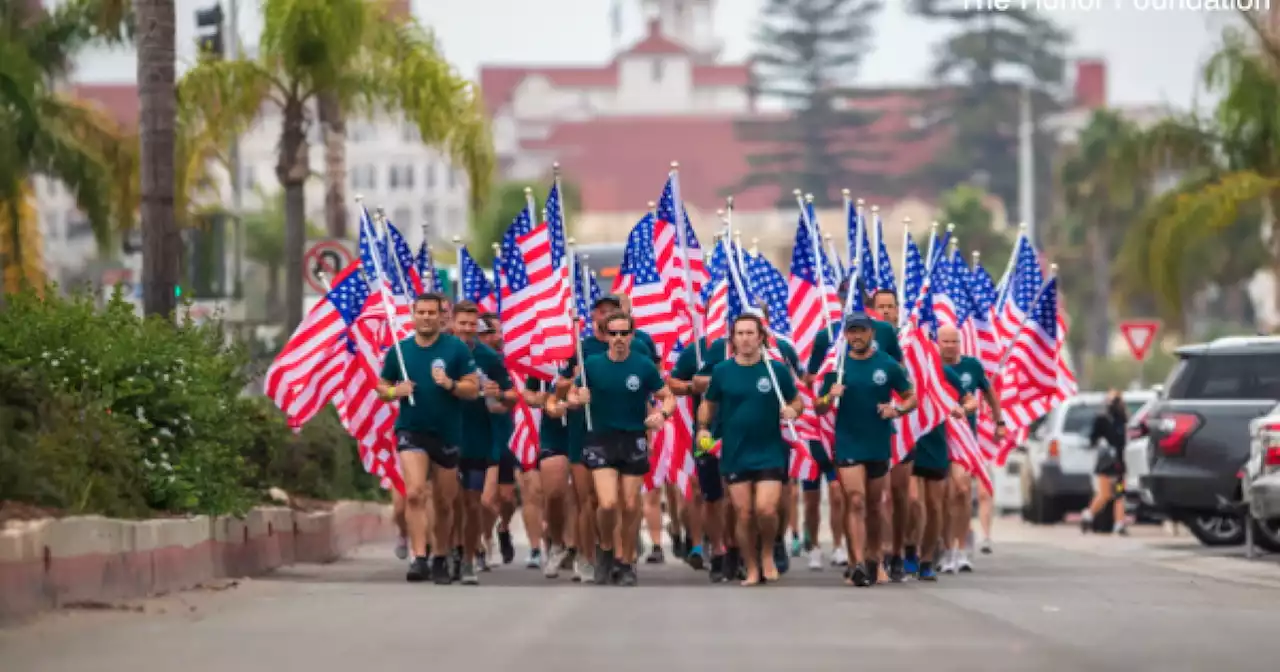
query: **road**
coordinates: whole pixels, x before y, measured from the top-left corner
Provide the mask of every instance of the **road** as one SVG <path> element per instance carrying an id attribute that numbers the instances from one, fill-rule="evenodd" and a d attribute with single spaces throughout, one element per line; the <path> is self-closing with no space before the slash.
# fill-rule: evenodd
<path id="1" fill-rule="evenodd" d="M 1280 563 L 1273 559 L 1252 562 L 1199 551 L 1187 537 L 1164 540 L 1147 531 L 1133 538 L 1083 537 L 1071 527 L 1036 528 L 1000 521 L 995 555 L 982 558 L 976 573 L 929 584 L 912 583 L 857 589 L 840 586 L 838 572 L 795 569 L 779 584 L 749 589 L 709 583 L 684 565 L 644 566 L 639 588 L 585 586 L 543 579 L 538 572 L 508 565 L 484 575 L 482 587 L 407 585 L 402 566 L 386 547 L 369 547 L 334 565 L 296 567 L 218 591 L 200 591 L 151 600 L 134 610 L 55 613 L 27 626 L 0 632 L 0 668 L 7 672 L 194 672 L 298 669 L 316 672 L 363 670 L 577 670 L 600 664 L 612 671 L 735 670 L 945 669 L 949 671 L 1184 670 L 1280 670 Z"/>

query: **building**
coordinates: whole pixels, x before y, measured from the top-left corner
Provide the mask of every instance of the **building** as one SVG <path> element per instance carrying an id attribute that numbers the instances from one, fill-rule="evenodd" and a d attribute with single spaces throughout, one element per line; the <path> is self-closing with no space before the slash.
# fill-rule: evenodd
<path id="1" fill-rule="evenodd" d="M 348 195 L 363 195 L 366 206 L 381 207 L 415 245 L 421 240 L 423 224 L 430 224 L 433 238 L 442 241 L 463 233 L 467 229 L 469 194 L 465 173 L 452 167 L 443 153 L 420 143 L 416 127 L 397 118 L 348 119 L 347 123 L 346 156 Z M 83 215 L 76 209 L 74 196 L 61 183 L 42 177 L 36 180 L 37 205 L 45 238 L 46 269 L 53 280 L 79 277 L 98 257 L 98 249 Z M 281 189 L 275 172 L 282 117 L 275 108 L 267 108 L 240 141 L 242 208 L 246 213 L 262 207 L 263 198 L 275 198 Z M 78 83 L 65 86 L 66 94 L 96 106 L 116 119 L 123 129 L 132 131 L 138 128 L 139 101 L 136 84 L 106 84 Z M 322 227 L 324 198 L 324 149 L 321 129 L 314 122 L 309 128 L 309 161 L 315 178 L 307 182 L 305 198 L 308 219 Z M 229 208 L 233 202 L 230 178 L 224 171 L 215 171 L 221 178 L 217 200 Z M 140 273 L 140 255 L 132 254 L 120 260 L 135 273 Z M 402 0 L 391 8 L 407 16 L 410 2 Z"/>

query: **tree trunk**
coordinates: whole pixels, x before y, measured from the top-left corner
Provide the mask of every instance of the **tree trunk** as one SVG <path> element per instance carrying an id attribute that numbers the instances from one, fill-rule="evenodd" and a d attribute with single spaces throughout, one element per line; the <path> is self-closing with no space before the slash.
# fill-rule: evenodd
<path id="1" fill-rule="evenodd" d="M 329 236 L 336 238 L 345 238 L 348 218 L 346 186 L 345 144 L 346 138 L 345 117 L 336 95 L 328 93 L 318 96 L 318 114 L 323 133 L 325 150 L 325 213 L 326 229 Z"/>
<path id="2" fill-rule="evenodd" d="M 1087 327 L 1086 336 L 1087 350 L 1093 357 L 1102 359 L 1107 357 L 1110 343 L 1110 334 L 1109 313 L 1111 278 L 1111 255 L 1109 241 L 1099 222 L 1094 222 L 1089 225 L 1086 235 L 1090 258 L 1091 290 L 1091 310 L 1087 311 Z"/>
<path id="3" fill-rule="evenodd" d="M 175 9 L 173 0 L 135 0 L 137 35 L 137 76 L 140 100 L 139 118 L 141 193 L 141 220 L 143 251 L 144 314 L 170 316 L 175 312 L 176 301 L 174 288 L 179 276 L 181 243 L 175 220 L 175 130 L 176 108 L 175 71 Z"/>
<path id="4" fill-rule="evenodd" d="M 283 185 L 285 200 L 285 331 L 291 334 L 302 319 L 304 278 L 303 258 L 305 243 L 305 182 L 310 172 L 308 150 L 305 133 L 305 102 L 292 96 L 284 105 L 280 151 L 276 170 L 279 182 Z"/>

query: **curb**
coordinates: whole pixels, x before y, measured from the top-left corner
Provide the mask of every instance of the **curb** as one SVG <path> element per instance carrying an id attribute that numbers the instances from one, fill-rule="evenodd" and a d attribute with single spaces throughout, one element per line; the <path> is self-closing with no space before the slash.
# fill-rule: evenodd
<path id="1" fill-rule="evenodd" d="M 78 603 L 100 603 L 148 597 L 193 588 L 217 579 L 259 576 L 293 563 L 330 563 L 365 543 L 392 538 L 395 534 L 389 505 L 364 502 L 337 502 L 331 511 L 303 512 L 277 507 L 254 508 L 244 518 L 199 516 L 190 518 L 131 521 L 93 516 L 38 520 L 0 530 L 0 624 L 21 620 L 44 611 Z"/>

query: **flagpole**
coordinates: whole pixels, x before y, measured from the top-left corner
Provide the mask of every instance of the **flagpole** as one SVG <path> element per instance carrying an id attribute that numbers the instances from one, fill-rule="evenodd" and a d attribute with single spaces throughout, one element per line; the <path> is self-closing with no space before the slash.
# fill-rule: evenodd
<path id="1" fill-rule="evenodd" d="M 1030 318 L 1031 309 L 1029 309 L 1020 322 L 1017 330 L 1012 337 L 1001 358 L 998 371 L 1004 368 L 1013 351 L 1015 345 Z M 1057 264 L 1050 264 L 1050 274 L 1043 282 L 1031 304 L 1032 309 L 1039 303 L 1051 281 L 1056 279 L 1058 268 Z"/>
<path id="2" fill-rule="evenodd" d="M 370 255 L 374 265 L 374 271 L 379 280 L 384 277 L 378 258 L 376 231 L 375 231 L 369 217 L 361 217 L 361 223 L 362 231 L 372 239 L 373 248 Z M 395 335 L 394 323 L 395 311 L 386 294 L 379 288 L 379 292 L 385 313 Z M 410 380 L 401 347 L 399 338 L 393 338 L 393 345 L 403 376 L 406 381 Z M 415 405 L 412 391 L 406 398 L 411 406 Z M 357 195 L 356 199 L 359 204 L 364 199 Z M 368 211 L 361 205 L 362 211 L 367 215 Z"/>
<path id="3" fill-rule="evenodd" d="M 809 233 L 812 245 L 817 278 L 819 289 L 821 312 L 826 329 L 829 342 L 834 338 L 827 302 L 824 256 L 821 251 L 820 237 L 816 225 L 811 217 L 805 200 L 800 189 L 794 189 L 793 194 L 800 209 L 802 218 Z M 846 204 L 850 193 L 847 189 L 842 191 L 845 196 Z"/>
<path id="4" fill-rule="evenodd" d="M 907 311 L 903 309 L 906 303 L 906 273 L 908 241 L 912 240 L 910 234 L 911 220 L 909 216 L 904 216 L 902 220 L 903 224 L 903 240 L 901 266 L 903 277 L 899 279 L 898 294 L 898 304 L 900 311 L 899 324 L 895 325 L 897 329 L 901 330 L 905 325 L 907 321 Z"/>
<path id="5" fill-rule="evenodd" d="M 576 332 L 573 334 L 577 359 L 579 363 L 579 373 L 581 377 L 583 387 L 587 387 L 587 379 L 585 371 L 585 361 L 581 339 L 581 330 L 578 326 L 577 311 L 577 280 L 579 269 L 576 263 L 573 249 L 577 243 L 573 237 L 566 240 L 567 246 L 567 261 L 570 281 L 571 299 L 569 308 L 571 320 Z M 593 432 L 590 409 L 590 402 L 584 405 L 587 432 Z M 562 424 L 567 424 L 567 415 L 562 417 Z M 560 192 L 560 199 L 563 200 L 563 192 Z M 562 214 L 560 222 L 564 222 Z"/>
<path id="6" fill-rule="evenodd" d="M 1020 243 L 1023 238 L 1027 237 L 1027 231 L 1028 227 L 1027 223 L 1023 222 L 1019 224 L 1019 234 L 1014 243 L 1013 248 L 1013 252 L 1007 261 L 1006 268 L 997 286 L 998 296 L 1003 288 L 1011 278 L 1016 266 L 1017 251 Z"/>
<path id="7" fill-rule="evenodd" d="M 930 236 L 925 259 L 926 271 L 926 277 L 927 275 L 933 259 L 934 252 L 937 242 L 937 231 L 940 223 L 935 220 L 931 223 Z"/>
<path id="8" fill-rule="evenodd" d="M 679 179 L 679 165 L 678 161 L 672 161 L 669 176 L 672 186 L 674 206 L 674 214 L 676 230 L 686 298 L 687 308 L 694 334 L 694 343 L 696 364 L 700 371 L 703 362 L 696 317 L 694 313 L 695 304 L 688 249 L 685 210 L 680 194 Z"/>
<path id="9" fill-rule="evenodd" d="M 396 252 L 394 242 L 390 235 L 390 230 L 389 221 L 385 216 L 385 209 L 379 206 L 376 210 L 376 215 L 375 220 L 383 230 L 382 232 L 385 236 L 387 248 L 387 261 L 392 264 L 392 269 L 395 273 L 396 280 L 407 294 L 409 290 L 407 280 L 404 276 L 404 272 L 397 253 Z"/>
<path id="10" fill-rule="evenodd" d="M 852 264 L 854 270 L 848 289 L 847 296 L 852 296 L 852 292 L 860 291 L 858 285 L 862 280 L 862 260 L 860 252 L 863 245 L 866 227 L 862 216 L 859 212 L 855 229 L 855 237 L 854 241 L 856 262 Z M 843 385 L 843 377 L 847 355 L 848 344 L 845 340 L 841 355 L 837 361 L 837 382 Z M 849 303 L 846 303 L 845 312 L 847 312 Z M 873 206 L 873 211 L 877 206 Z M 838 398 L 836 406 L 838 407 Z"/>
<path id="11" fill-rule="evenodd" d="M 873 275 L 876 279 L 877 285 L 881 276 L 880 267 L 879 251 L 882 243 L 882 222 L 877 206 L 873 211 L 875 218 L 875 223 L 871 254 Z"/>
<path id="12" fill-rule="evenodd" d="M 423 235 L 422 247 L 426 250 L 427 259 L 429 263 L 428 271 L 432 271 L 428 274 L 431 276 L 425 285 L 428 292 L 437 292 L 434 262 L 431 256 L 431 246 L 429 243 L 429 223 L 424 221 L 421 227 Z"/>

